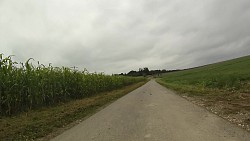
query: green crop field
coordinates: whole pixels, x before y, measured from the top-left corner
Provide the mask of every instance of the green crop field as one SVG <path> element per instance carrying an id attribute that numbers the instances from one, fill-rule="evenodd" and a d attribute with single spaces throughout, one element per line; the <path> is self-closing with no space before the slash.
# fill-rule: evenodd
<path id="1" fill-rule="evenodd" d="M 197 92 L 197 94 L 201 94 L 207 90 L 211 90 L 218 89 L 216 90 L 237 91 L 243 93 L 249 93 L 250 91 L 250 56 L 246 56 L 244 57 L 243 57 L 231 60 L 213 64 L 208 65 L 192 69 L 174 72 L 165 74 L 161 80 L 163 82 L 168 86 L 166 87 L 172 88 L 176 90 L 180 90 L 184 92 L 188 91 Z"/>
<path id="2" fill-rule="evenodd" d="M 5 57 L 0 53 L 0 115 L 11 115 L 29 110 L 47 106 L 51 106 L 61 102 L 66 102 L 75 99 L 79 99 L 97 94 L 102 92 L 109 91 L 123 87 L 140 81 L 144 80 L 144 78 L 139 78 L 120 76 L 114 76 L 95 73 L 89 73 L 86 71 L 78 71 L 78 70 L 65 67 L 52 67 L 51 65 L 47 66 L 47 67 L 39 63 L 34 66 L 30 63 L 30 59 L 25 63 L 17 63 L 12 60 L 11 56 Z"/>

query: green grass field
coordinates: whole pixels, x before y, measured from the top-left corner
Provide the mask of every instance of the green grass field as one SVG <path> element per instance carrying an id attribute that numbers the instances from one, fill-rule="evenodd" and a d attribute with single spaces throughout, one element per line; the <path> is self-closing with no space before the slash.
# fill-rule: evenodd
<path id="1" fill-rule="evenodd" d="M 205 108 L 211 112 L 218 115 L 239 126 L 248 131 L 250 131 L 250 72 L 250 56 L 247 56 L 235 59 L 218 63 L 208 65 L 187 70 L 180 71 L 168 73 L 164 74 L 161 79 L 157 79 L 157 82 L 170 89 L 174 90 L 178 94 L 191 101 L 196 104 Z"/>
<path id="2" fill-rule="evenodd" d="M 250 56 L 247 56 L 243 57 L 231 60 L 213 64 L 208 65 L 192 69 L 181 71 L 174 72 L 165 74 L 161 80 L 168 87 L 184 92 L 191 91 L 192 91 L 194 95 L 195 93 L 200 94 L 205 93 L 212 90 L 216 90 L 237 91 L 243 93 L 249 93 L 250 91 Z"/>

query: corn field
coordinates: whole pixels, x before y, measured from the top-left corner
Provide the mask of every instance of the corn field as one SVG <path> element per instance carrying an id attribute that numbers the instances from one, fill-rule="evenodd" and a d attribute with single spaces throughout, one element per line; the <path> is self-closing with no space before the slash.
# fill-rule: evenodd
<path id="1" fill-rule="evenodd" d="M 5 57 L 0 53 L 0 115 L 11 115 L 29 110 L 47 106 L 51 106 L 61 102 L 66 102 L 70 100 L 79 99 L 97 94 L 98 93 L 112 90 L 120 88 L 124 86 L 144 80 L 144 78 L 136 78 L 121 76 L 114 76 L 95 73 L 89 73 L 86 71 L 78 71 L 78 70 L 65 67 L 53 67 L 50 65 L 46 67 L 38 62 L 35 66 L 30 63 L 31 58 L 25 63 L 18 63 L 12 60 L 11 56 Z"/>

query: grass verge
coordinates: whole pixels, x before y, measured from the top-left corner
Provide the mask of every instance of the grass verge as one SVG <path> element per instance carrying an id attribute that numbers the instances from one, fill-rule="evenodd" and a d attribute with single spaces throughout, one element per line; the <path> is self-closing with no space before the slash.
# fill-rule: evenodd
<path id="1" fill-rule="evenodd" d="M 60 104 L 54 107 L 49 107 L 37 110 L 29 111 L 29 112 L 10 117 L 0 117 L 0 140 L 34 140 L 39 138 L 39 140 L 47 140 L 52 137 L 56 136 L 59 132 L 58 131 L 66 129 L 76 124 L 77 122 L 82 120 L 83 118 L 93 114 L 101 108 L 115 100 L 123 96 L 141 86 L 145 84 L 148 81 L 143 81 L 145 82 L 140 82 L 120 89 L 109 92 L 101 93 L 91 97 Z"/>

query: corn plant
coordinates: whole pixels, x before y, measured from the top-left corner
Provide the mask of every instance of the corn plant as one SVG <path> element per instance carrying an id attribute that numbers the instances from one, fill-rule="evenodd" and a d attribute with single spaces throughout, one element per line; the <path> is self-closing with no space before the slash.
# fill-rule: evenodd
<path id="1" fill-rule="evenodd" d="M 38 62 L 36 66 L 29 62 L 33 60 L 32 58 L 28 60 L 24 63 L 18 63 L 12 60 L 12 55 L 4 58 L 3 54 L 0 54 L 0 115 L 11 115 L 30 110 L 48 106 L 52 106 L 57 104 L 61 102 L 65 102 L 76 99 L 79 99 L 94 95 L 99 93 L 116 89 L 144 80 L 144 78 L 140 78 L 120 76 L 115 76 L 107 75 L 100 73 L 90 73 L 85 70 L 83 71 L 79 71 L 74 68 L 62 67 L 53 67 L 50 63 L 47 67 Z"/>

